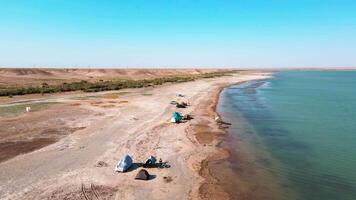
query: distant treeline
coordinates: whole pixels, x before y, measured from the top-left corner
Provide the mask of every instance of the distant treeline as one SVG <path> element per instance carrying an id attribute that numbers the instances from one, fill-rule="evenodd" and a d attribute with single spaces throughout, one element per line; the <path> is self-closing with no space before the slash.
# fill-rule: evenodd
<path id="1" fill-rule="evenodd" d="M 225 71 L 221 72 L 212 72 L 194 75 L 176 76 L 156 78 L 152 79 L 132 80 L 109 80 L 105 81 L 101 80 L 97 82 L 91 82 L 83 80 L 78 82 L 64 83 L 57 85 L 49 85 L 46 83 L 42 83 L 42 86 L 34 87 L 26 87 L 6 89 L 0 90 L 0 96 L 9 96 L 31 94 L 36 94 L 53 93 L 73 91 L 95 92 L 113 90 L 118 90 L 126 88 L 139 88 L 157 85 L 160 85 L 164 83 L 172 83 L 192 81 L 202 78 L 210 78 L 230 75 L 234 71 Z"/>

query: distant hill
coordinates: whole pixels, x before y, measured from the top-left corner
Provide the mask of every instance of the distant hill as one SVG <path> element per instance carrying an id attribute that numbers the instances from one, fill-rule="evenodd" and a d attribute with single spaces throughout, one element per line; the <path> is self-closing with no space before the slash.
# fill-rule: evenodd
<path id="1" fill-rule="evenodd" d="M 38 86 L 44 83 L 51 84 L 49 85 L 61 84 L 65 82 L 70 82 L 82 80 L 91 81 L 105 80 L 126 79 L 132 79 L 136 80 L 141 79 L 147 79 L 161 77 L 183 75 L 195 75 L 210 72 L 225 71 L 221 69 L 64 69 L 42 68 L 15 68 L 17 69 L 9 68 L 0 68 L 0 89 L 17 87 L 22 86 Z"/>

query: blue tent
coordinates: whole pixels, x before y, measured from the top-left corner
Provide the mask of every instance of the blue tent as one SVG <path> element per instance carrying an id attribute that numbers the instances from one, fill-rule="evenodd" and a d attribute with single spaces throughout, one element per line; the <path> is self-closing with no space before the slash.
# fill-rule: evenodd
<path id="1" fill-rule="evenodd" d="M 174 112 L 171 117 L 171 122 L 178 123 L 182 120 L 182 115 L 180 113 L 176 112 Z"/>
<path id="2" fill-rule="evenodd" d="M 129 169 L 132 165 L 133 163 L 132 158 L 128 155 L 126 154 L 120 161 L 117 165 L 116 167 L 116 171 L 120 172 L 124 172 Z"/>

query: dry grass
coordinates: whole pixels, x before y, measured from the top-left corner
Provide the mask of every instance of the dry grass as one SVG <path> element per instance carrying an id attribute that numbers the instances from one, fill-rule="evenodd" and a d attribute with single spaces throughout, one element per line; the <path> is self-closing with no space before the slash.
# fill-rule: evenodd
<path id="1" fill-rule="evenodd" d="M 80 106 L 82 104 L 80 103 L 71 103 L 70 106 Z"/>
<path id="2" fill-rule="evenodd" d="M 99 101 L 94 101 L 89 103 L 92 105 L 96 105 L 103 104 L 105 102 Z"/>
<path id="3" fill-rule="evenodd" d="M 103 105 L 99 107 L 108 108 L 112 108 L 116 106 L 114 105 L 111 104 L 107 105 Z"/>
<path id="4" fill-rule="evenodd" d="M 110 94 L 106 94 L 102 96 L 103 98 L 108 99 L 115 99 L 119 98 L 119 94 L 115 93 L 108 93 Z"/>

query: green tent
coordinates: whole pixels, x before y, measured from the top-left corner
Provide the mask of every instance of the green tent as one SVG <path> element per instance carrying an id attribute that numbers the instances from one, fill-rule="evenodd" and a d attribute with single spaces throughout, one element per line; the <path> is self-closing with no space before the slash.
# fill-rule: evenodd
<path id="1" fill-rule="evenodd" d="M 182 119 L 182 115 L 180 113 L 176 112 L 174 112 L 171 117 L 171 122 L 175 123 L 179 123 Z"/>

